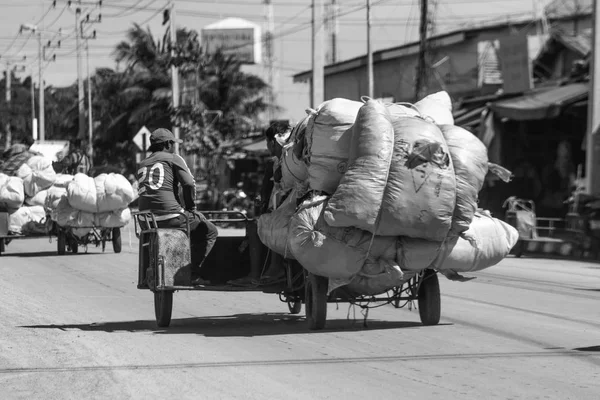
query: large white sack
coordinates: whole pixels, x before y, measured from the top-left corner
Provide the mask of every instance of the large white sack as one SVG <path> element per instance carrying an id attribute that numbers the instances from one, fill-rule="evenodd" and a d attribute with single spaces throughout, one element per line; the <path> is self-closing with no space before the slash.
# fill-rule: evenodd
<path id="1" fill-rule="evenodd" d="M 379 220 L 375 233 L 379 236 L 406 236 L 437 241 L 443 240 L 449 232 L 456 201 L 456 182 L 452 163 L 447 146 L 441 132 L 437 126 L 420 118 L 410 117 L 400 117 L 391 119 L 394 130 L 394 150 L 387 183 L 382 202 Z"/>
<path id="2" fill-rule="evenodd" d="M 451 125 L 442 125 L 440 128 L 448 146 L 453 164 L 456 177 L 456 205 L 451 230 L 454 233 L 461 233 L 467 230 L 477 209 L 478 194 L 482 188 L 488 169 L 488 160 L 487 149 L 483 143 L 474 135 L 470 132 L 460 127 Z"/>
<path id="3" fill-rule="evenodd" d="M 329 201 L 324 215 L 327 223 L 332 226 L 341 227 L 347 227 L 351 225 L 374 233 L 388 180 L 394 144 L 394 131 L 389 113 L 386 107 L 378 101 L 368 100 L 359 111 L 353 129 L 352 140 L 348 170 L 341 180 L 337 189 Z"/>
<path id="4" fill-rule="evenodd" d="M 53 186 L 58 187 L 67 188 L 68 184 L 74 179 L 74 176 L 69 174 L 57 174 Z"/>
<path id="5" fill-rule="evenodd" d="M 25 204 L 31 206 L 45 206 L 47 196 L 49 188 L 45 190 L 42 190 L 38 192 L 35 196 L 28 198 L 25 200 Z"/>
<path id="6" fill-rule="evenodd" d="M 84 227 L 80 228 L 74 228 L 69 231 L 75 236 L 81 239 L 82 238 L 87 235 L 91 232 L 92 228 L 87 227 Z"/>
<path id="7" fill-rule="evenodd" d="M 94 226 L 95 215 L 92 213 L 79 210 L 72 207 L 67 197 L 62 197 L 58 203 L 57 208 L 51 213 L 51 217 L 60 227 L 90 227 Z"/>
<path id="8" fill-rule="evenodd" d="M 431 119 L 436 125 L 453 125 L 454 121 L 452 113 L 452 101 L 449 95 L 446 91 L 441 91 L 427 96 L 413 105 L 420 113 L 422 117 Z"/>
<path id="9" fill-rule="evenodd" d="M 322 191 L 329 194 L 333 194 L 342 176 L 346 172 L 352 132 L 351 128 L 362 103 L 341 98 L 336 98 L 322 103 L 310 117 L 307 124 L 306 133 L 306 146 L 305 153 L 308 157 L 309 163 L 309 184 L 311 189 Z"/>
<path id="10" fill-rule="evenodd" d="M 396 262 L 392 259 L 381 258 L 375 261 L 367 261 L 359 273 L 346 285 L 348 289 L 357 294 L 364 295 L 375 295 L 383 293 L 395 287 L 402 285 L 406 280 L 403 272 Z"/>
<path id="11" fill-rule="evenodd" d="M 97 206 L 97 198 L 96 185 L 94 179 L 82 173 L 79 173 L 75 175 L 73 180 L 67 185 L 67 195 L 69 204 L 75 209 L 90 213 L 94 213 L 98 211 Z"/>
<path id="12" fill-rule="evenodd" d="M 54 182 L 56 178 L 56 173 L 54 170 L 51 159 L 41 156 L 32 156 L 26 163 L 22 165 L 17 172 L 17 176 L 23 179 L 25 194 L 30 197 L 35 196 L 40 191 L 49 188 Z"/>
<path id="13" fill-rule="evenodd" d="M 466 235 L 475 239 L 476 243 L 459 236 L 447 240 L 443 245 L 440 253 L 434 264 L 435 268 L 442 271 L 469 272 L 478 271 L 495 265 L 504 259 L 509 253 L 518 240 L 519 235 L 515 228 L 491 216 L 488 211 L 477 212 Z"/>
<path id="14" fill-rule="evenodd" d="M 305 182 L 308 178 L 308 167 L 302 160 L 298 158 L 297 153 L 293 150 L 299 144 L 293 143 L 288 145 L 284 146 L 280 162 L 281 166 L 282 177 L 280 183 L 282 189 L 292 189 L 296 187 L 296 185 Z"/>
<path id="15" fill-rule="evenodd" d="M 45 206 L 47 212 L 52 213 L 52 211 L 56 210 L 59 202 L 63 197 L 67 198 L 67 191 L 66 187 L 58 187 L 54 185 L 48 189 L 46 197 L 44 206 Z"/>
<path id="16" fill-rule="evenodd" d="M 312 273 L 334 279 L 350 279 L 361 270 L 367 259 L 377 259 L 396 247 L 396 237 L 373 237 L 369 232 L 355 228 L 340 228 L 330 227 L 323 218 L 323 210 L 326 204 L 326 198 L 320 197 L 304 203 L 290 221 L 288 245 L 293 255 L 305 269 Z"/>
<path id="17" fill-rule="evenodd" d="M 129 181 L 122 174 L 109 173 L 111 174 L 101 174 L 93 179 L 96 187 L 97 205 L 97 212 L 106 212 L 124 209 L 126 207 L 133 201 L 134 197 L 133 189 Z"/>
<path id="18" fill-rule="evenodd" d="M 106 228 L 111 228 L 124 227 L 130 222 L 131 218 L 131 212 L 128 207 L 123 209 L 109 212 L 104 212 L 95 214 L 94 225 L 99 227 Z"/>
<path id="19" fill-rule="evenodd" d="M 421 116 L 420 112 L 412 105 L 405 103 L 386 103 L 385 106 L 392 118 L 404 116 L 412 116 L 414 117 Z"/>
<path id="20" fill-rule="evenodd" d="M 287 244 L 290 220 L 296 210 L 296 194 L 293 190 L 280 206 L 274 212 L 262 214 L 259 218 L 257 224 L 257 231 L 260 239 L 263 244 L 273 251 L 287 258 L 292 259 L 294 258 Z"/>
<path id="21" fill-rule="evenodd" d="M 25 198 L 23 182 L 20 178 L 2 174 L 0 185 L 0 209 L 5 209 L 10 212 L 18 210 L 23 205 Z"/>
<path id="22" fill-rule="evenodd" d="M 35 206 L 31 207 L 25 206 L 20 208 L 16 211 L 9 215 L 9 231 L 17 234 L 21 234 L 23 226 L 30 222 L 42 222 L 46 218 L 46 214 L 44 208 L 40 206 Z"/>

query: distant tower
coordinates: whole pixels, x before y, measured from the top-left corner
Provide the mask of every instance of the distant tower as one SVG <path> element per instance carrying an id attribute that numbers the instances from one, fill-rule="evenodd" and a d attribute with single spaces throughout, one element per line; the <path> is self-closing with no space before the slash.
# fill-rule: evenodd
<path id="1" fill-rule="evenodd" d="M 328 39 L 328 46 L 326 54 L 326 64 L 333 64 L 337 62 L 337 39 L 338 29 L 337 16 L 339 11 L 338 8 L 337 0 L 330 0 L 330 3 L 326 5 L 325 28 Z"/>
<path id="2" fill-rule="evenodd" d="M 274 119 L 274 107 L 273 107 L 275 100 L 275 86 L 274 53 L 273 33 L 274 31 L 274 17 L 273 6 L 270 0 L 263 0 L 265 15 L 265 22 L 264 37 L 263 41 L 264 45 L 264 61 L 267 71 L 267 82 L 269 86 L 267 100 L 269 105 L 268 112 L 269 121 Z"/>

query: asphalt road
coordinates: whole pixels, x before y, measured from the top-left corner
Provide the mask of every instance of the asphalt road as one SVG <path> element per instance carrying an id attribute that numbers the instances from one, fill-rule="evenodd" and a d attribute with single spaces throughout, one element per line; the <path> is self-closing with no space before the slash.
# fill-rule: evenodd
<path id="1" fill-rule="evenodd" d="M 418 311 L 387 306 L 370 311 L 365 329 L 360 309 L 350 309 L 347 304 L 330 305 L 326 331 L 309 332 L 303 315 L 291 316 L 276 296 L 258 293 L 182 292 L 175 293 L 173 322 L 169 329 L 156 329 L 151 292 L 136 290 L 137 240 L 126 231 L 121 255 L 91 247 L 88 254 L 56 256 L 56 243 L 43 239 L 13 241 L 0 260 L 0 399 L 423 399 L 600 399 L 600 264 L 534 259 L 507 259 L 499 265 L 475 275 L 477 279 L 462 283 L 440 278 L 442 297 L 442 321 L 438 326 L 426 327 L 420 325 Z"/>

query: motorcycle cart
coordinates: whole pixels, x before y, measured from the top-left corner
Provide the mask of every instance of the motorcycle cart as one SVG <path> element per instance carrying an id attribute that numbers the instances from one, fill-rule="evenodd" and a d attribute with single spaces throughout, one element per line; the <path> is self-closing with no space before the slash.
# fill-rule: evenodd
<path id="1" fill-rule="evenodd" d="M 114 253 L 120 253 L 122 248 L 121 235 L 121 228 L 99 228 L 94 226 L 90 227 L 60 227 L 56 225 L 57 235 L 57 249 L 58 255 L 64 255 L 68 251 L 74 254 L 78 254 L 79 246 L 83 246 L 86 252 L 89 245 L 93 245 L 96 247 L 101 247 L 104 253 L 107 241 L 112 243 Z M 82 236 L 76 235 L 75 232 L 76 229 L 91 229 L 88 233 Z"/>
<path id="2" fill-rule="evenodd" d="M 244 229 L 222 229 L 211 252 L 203 264 L 201 274 L 203 279 L 209 280 L 211 284 L 192 286 L 189 234 L 190 230 L 189 224 L 183 229 L 173 229 L 157 228 L 156 214 L 149 212 L 134 212 L 135 231 L 139 241 L 138 278 L 137 289 L 153 291 L 155 316 L 158 327 L 168 327 L 171 322 L 174 291 L 223 291 L 227 292 L 250 291 L 278 294 L 280 301 L 287 303 L 291 314 L 299 314 L 304 303 L 309 330 L 323 329 L 326 323 L 328 303 L 350 303 L 365 309 L 390 304 L 403 307 L 417 301 L 421 320 L 424 325 L 435 325 L 439 322 L 441 313 L 439 282 L 435 270 L 426 270 L 409 276 L 403 285 L 378 296 L 363 296 L 353 293 L 344 286 L 329 292 L 329 283 L 327 278 L 309 273 L 299 263 L 289 260 L 284 261 L 285 279 L 279 283 L 267 286 L 235 286 L 227 282 L 247 276 L 250 272 L 253 255 L 258 253 L 256 247 L 250 244 L 247 228 L 252 221 L 240 212 L 224 211 L 205 211 L 204 215 L 214 224 L 236 222 L 244 225 Z M 260 265 L 266 265 L 270 252 L 265 250 L 266 256 L 260 256 Z"/>
<path id="3" fill-rule="evenodd" d="M 58 228 L 54 222 L 48 219 L 46 221 L 46 232 L 42 233 L 29 234 L 16 234 L 9 232 L 9 213 L 4 210 L 0 210 L 0 255 L 6 251 L 6 248 L 11 241 L 23 239 L 46 238 L 56 235 L 57 229 Z"/>

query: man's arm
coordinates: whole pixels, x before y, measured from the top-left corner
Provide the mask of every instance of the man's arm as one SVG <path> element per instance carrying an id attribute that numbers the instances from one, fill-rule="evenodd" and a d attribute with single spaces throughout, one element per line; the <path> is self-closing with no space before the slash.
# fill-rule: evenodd
<path id="1" fill-rule="evenodd" d="M 185 161 L 182 157 L 178 155 L 173 155 L 173 165 L 174 171 L 173 171 L 177 178 L 178 182 L 182 185 L 183 199 L 185 210 L 192 211 L 196 209 L 195 199 L 196 195 L 195 181 Z"/>

